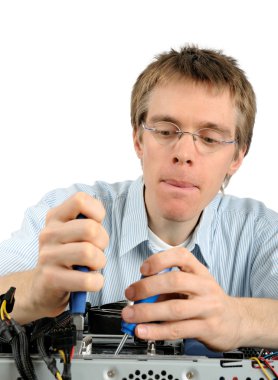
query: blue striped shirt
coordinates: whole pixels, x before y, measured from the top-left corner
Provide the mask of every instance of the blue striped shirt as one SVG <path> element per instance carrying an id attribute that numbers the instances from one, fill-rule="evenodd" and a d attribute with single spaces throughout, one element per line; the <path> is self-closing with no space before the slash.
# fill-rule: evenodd
<path id="1" fill-rule="evenodd" d="M 154 253 L 148 241 L 148 222 L 144 202 L 142 176 L 136 180 L 110 184 L 103 182 L 97 182 L 92 186 L 81 184 L 76 184 L 66 189 L 59 189 L 49 192 L 37 205 L 27 209 L 21 229 L 13 234 L 10 239 L 0 243 L 0 275 L 32 269 L 36 265 L 38 257 L 38 236 L 45 223 L 45 216 L 49 209 L 56 206 L 78 191 L 83 191 L 100 200 L 106 209 L 106 215 L 103 224 L 110 237 L 109 245 L 105 251 L 107 263 L 103 271 L 105 278 L 105 283 L 101 292 L 88 294 L 88 300 L 94 305 L 99 305 L 124 299 L 124 291 L 132 282 L 137 281 L 140 277 L 139 269 L 143 261 L 150 255 Z M 278 298 L 278 214 L 267 208 L 263 203 L 250 199 L 241 199 L 233 196 L 218 194 L 203 212 L 198 225 L 195 229 L 188 247 L 193 253 L 208 269 L 226 293 L 232 296 Z"/>

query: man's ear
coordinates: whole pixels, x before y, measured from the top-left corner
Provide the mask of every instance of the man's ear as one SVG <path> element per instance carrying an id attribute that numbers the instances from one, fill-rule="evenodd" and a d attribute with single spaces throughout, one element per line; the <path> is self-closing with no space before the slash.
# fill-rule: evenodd
<path id="1" fill-rule="evenodd" d="M 243 161 L 246 151 L 247 148 L 245 147 L 242 149 L 240 149 L 238 154 L 236 158 L 235 157 L 231 163 L 229 170 L 227 174 L 230 176 L 232 176 L 240 167 Z"/>
<path id="2" fill-rule="evenodd" d="M 137 155 L 139 159 L 142 159 L 143 155 L 143 151 L 142 146 L 143 142 L 142 141 L 142 134 L 140 138 L 140 135 L 138 127 L 136 130 L 134 127 L 133 132 L 133 141 L 135 150 Z"/>

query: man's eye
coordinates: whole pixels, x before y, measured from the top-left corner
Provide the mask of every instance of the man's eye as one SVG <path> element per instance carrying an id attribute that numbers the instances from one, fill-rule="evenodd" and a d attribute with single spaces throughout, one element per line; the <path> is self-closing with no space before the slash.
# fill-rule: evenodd
<path id="1" fill-rule="evenodd" d="M 222 136 L 221 135 L 218 131 L 207 129 L 203 129 L 205 130 L 200 130 L 197 134 L 202 142 L 205 144 L 210 145 L 215 145 L 219 144 L 221 140 L 223 140 Z"/>
<path id="2" fill-rule="evenodd" d="M 212 144 L 210 145 L 214 144 L 216 144 L 220 141 L 214 139 L 210 137 L 203 136 L 199 136 L 202 140 L 204 142 L 207 144 Z"/>
<path id="3" fill-rule="evenodd" d="M 173 134 L 174 133 L 168 130 L 157 130 L 156 133 L 157 133 L 164 137 L 172 136 Z"/>

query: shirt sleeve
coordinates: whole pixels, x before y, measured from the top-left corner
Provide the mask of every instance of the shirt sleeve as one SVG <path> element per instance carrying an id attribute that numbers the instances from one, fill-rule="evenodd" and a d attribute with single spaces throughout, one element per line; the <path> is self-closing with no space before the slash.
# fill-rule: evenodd
<path id="1" fill-rule="evenodd" d="M 47 212 L 50 208 L 47 203 L 42 201 L 38 205 L 31 207 L 26 210 L 22 224 L 21 229 L 13 233 L 10 238 L 0 243 L 0 275 L 4 275 L 15 272 L 19 272 L 29 270 L 35 267 L 38 257 L 38 240 L 39 234 L 45 223 L 45 217 Z"/>
<path id="2" fill-rule="evenodd" d="M 73 184 L 71 187 L 56 189 L 49 192 L 44 196 L 38 204 L 27 209 L 20 230 L 12 234 L 10 239 L 8 239 L 0 243 L 0 276 L 11 273 L 29 270 L 34 268 L 37 263 L 39 251 L 39 235 L 45 224 L 46 213 L 52 208 L 58 206 L 71 196 L 78 191 L 83 191 L 94 196 L 94 187 L 83 184 Z"/>
<path id="3" fill-rule="evenodd" d="M 253 253 L 254 254 L 253 263 L 251 271 L 251 289 L 253 297 L 278 299 L 278 230 L 278 223 L 268 223 L 264 220 L 259 220 L 256 225 L 256 241 Z"/>

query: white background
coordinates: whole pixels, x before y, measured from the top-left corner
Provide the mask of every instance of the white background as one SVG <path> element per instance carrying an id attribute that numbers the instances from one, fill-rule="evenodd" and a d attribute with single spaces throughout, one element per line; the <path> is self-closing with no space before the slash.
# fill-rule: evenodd
<path id="1" fill-rule="evenodd" d="M 19 228 L 25 208 L 36 203 L 48 191 L 57 187 L 66 187 L 76 182 L 92 183 L 96 180 L 114 181 L 137 178 L 141 172 L 139 163 L 133 151 L 129 113 L 129 103 L 131 88 L 137 76 L 153 58 L 155 54 L 190 43 L 196 43 L 200 46 L 221 49 L 227 54 L 236 57 L 252 83 L 257 94 L 258 111 L 254 137 L 251 149 L 241 169 L 232 180 L 226 192 L 259 199 L 278 211 L 276 168 L 277 164 L 278 52 L 277 40 L 278 30 L 276 1 L 220 0 L 166 0 L 38 1 L 19 0 L 5 1 L 0 0 L 0 185 L 0 241 L 8 237 L 12 231 Z"/>

